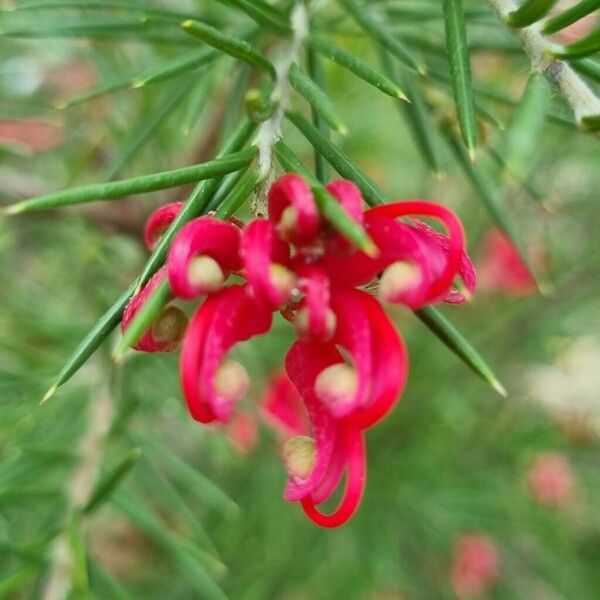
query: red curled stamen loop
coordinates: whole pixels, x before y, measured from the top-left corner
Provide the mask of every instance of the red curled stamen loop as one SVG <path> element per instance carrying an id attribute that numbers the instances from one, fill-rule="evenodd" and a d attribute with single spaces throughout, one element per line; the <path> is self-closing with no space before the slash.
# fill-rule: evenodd
<path id="1" fill-rule="evenodd" d="M 395 218 L 414 215 L 432 217 L 440 221 L 446 229 L 450 240 L 450 246 L 448 250 L 447 263 L 441 275 L 430 286 L 426 297 L 426 301 L 432 301 L 445 294 L 452 286 L 455 276 L 460 270 L 465 244 L 463 228 L 458 218 L 453 211 L 435 203 L 418 200 L 409 200 L 390 203 L 372 208 L 365 212 L 365 216 L 378 216 Z"/>
<path id="2" fill-rule="evenodd" d="M 343 497 L 338 506 L 332 514 L 325 514 L 319 511 L 311 494 L 301 500 L 304 513 L 317 525 L 324 528 L 336 528 L 342 526 L 354 516 L 361 502 L 366 482 L 366 461 L 364 435 L 362 431 L 345 427 L 342 432 L 345 442 L 347 457 L 347 478 Z"/>
<path id="3" fill-rule="evenodd" d="M 184 203 L 182 202 L 174 202 L 162 206 L 153 212 L 147 220 L 145 226 L 143 235 L 145 244 L 149 251 L 154 251 L 160 237 L 171 224 L 179 213 Z"/>

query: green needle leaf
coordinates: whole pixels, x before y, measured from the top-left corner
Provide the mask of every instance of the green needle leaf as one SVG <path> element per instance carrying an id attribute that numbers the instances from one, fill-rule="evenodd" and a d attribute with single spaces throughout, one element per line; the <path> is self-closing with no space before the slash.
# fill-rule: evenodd
<path id="1" fill-rule="evenodd" d="M 585 59 L 581 60 L 575 60 L 570 63 L 573 68 L 578 72 L 588 77 L 597 83 L 600 83 L 600 64 L 590 59 Z"/>
<path id="2" fill-rule="evenodd" d="M 359 78 L 368 83 L 387 95 L 408 101 L 407 97 L 401 88 L 388 77 L 378 72 L 356 57 L 340 48 L 322 37 L 311 35 L 308 39 L 309 46 L 318 52 L 328 59 L 351 72 Z"/>
<path id="3" fill-rule="evenodd" d="M 274 66 L 260 53 L 256 50 L 247 42 L 223 33 L 215 28 L 197 21 L 191 20 L 187 20 L 181 23 L 181 27 L 185 32 L 226 53 L 232 56 L 266 72 L 274 81 L 277 77 Z"/>
<path id="4" fill-rule="evenodd" d="M 564 47 L 560 50 L 554 52 L 554 56 L 568 60 L 575 58 L 584 58 L 600 51 L 600 27 L 583 38 Z"/>
<path id="5" fill-rule="evenodd" d="M 446 43 L 449 60 L 453 91 L 460 129 L 462 136 L 472 161 L 473 161 L 476 143 L 477 129 L 468 44 L 466 34 L 465 22 L 463 12 L 462 0 L 443 0 L 443 5 Z"/>
<path id="6" fill-rule="evenodd" d="M 490 367 L 481 356 L 462 335 L 447 318 L 446 318 L 436 309 L 432 307 L 428 307 L 414 311 L 417 317 L 453 352 L 457 355 L 480 377 L 502 396 L 507 398 L 507 393 L 504 387 L 497 378 Z"/>
<path id="7" fill-rule="evenodd" d="M 290 121 L 304 136 L 315 149 L 327 159 L 327 160 L 340 175 L 355 182 L 361 190 L 367 202 L 372 205 L 384 202 L 384 198 L 377 188 L 374 182 L 355 165 L 349 157 L 348 157 L 329 140 L 321 135 L 317 128 L 308 121 L 299 113 L 291 111 L 285 114 Z"/>
<path id="8" fill-rule="evenodd" d="M 417 77 L 412 73 L 406 72 L 402 74 L 401 81 L 411 103 L 395 102 L 397 106 L 408 125 L 419 151 L 425 162 L 434 173 L 440 173 L 438 142 L 432 119 L 432 115 L 427 105 Z M 395 78 L 396 67 L 392 62 L 388 53 L 382 50 L 380 53 L 381 61 L 384 70 L 390 77 Z"/>
<path id="9" fill-rule="evenodd" d="M 530 76 L 520 102 L 513 114 L 508 124 L 501 141 L 501 152 L 508 169 L 521 180 L 526 180 L 531 169 L 541 133 L 544 125 L 547 109 L 551 93 L 550 85 L 545 76 L 534 71 Z"/>
<path id="10" fill-rule="evenodd" d="M 323 118 L 332 129 L 343 135 L 348 135 L 348 130 L 338 113 L 333 103 L 322 89 L 295 64 L 292 64 L 289 70 L 289 80 L 291 85 Z"/>
<path id="11" fill-rule="evenodd" d="M 338 2 L 361 28 L 378 43 L 401 61 L 413 69 L 421 73 L 425 74 L 425 68 L 423 64 L 419 62 L 389 30 L 385 27 L 384 23 L 370 14 L 371 7 L 364 5 L 357 0 L 338 0 Z"/>
<path id="12" fill-rule="evenodd" d="M 42 400 L 44 402 L 54 395 L 58 388 L 65 383 L 74 375 L 96 350 L 120 322 L 123 311 L 132 294 L 152 276 L 164 262 L 167 250 L 176 232 L 187 222 L 203 213 L 214 195 L 218 190 L 221 184 L 220 180 L 209 180 L 198 185 L 186 202 L 174 221 L 163 235 L 156 248 L 148 260 L 137 281 L 127 290 L 118 299 L 106 312 L 76 348 L 59 373 L 55 382 L 48 391 Z M 246 119 L 223 146 L 219 158 L 240 150 L 253 134 L 256 124 Z"/>
<path id="13" fill-rule="evenodd" d="M 134 448 L 127 453 L 117 464 L 100 479 L 92 493 L 89 500 L 81 512 L 87 514 L 91 513 L 107 500 L 124 478 L 135 465 L 141 457 L 142 453 L 140 448 Z"/>
<path id="14" fill-rule="evenodd" d="M 526 0 L 514 11 L 510 12 L 507 16 L 506 21 L 511 27 L 520 28 L 528 26 L 538 21 L 548 13 L 558 0 Z"/>
<path id="15" fill-rule="evenodd" d="M 591 115 L 589 116 L 582 117 L 581 122 L 581 127 L 584 131 L 591 132 L 595 132 L 600 131 L 600 115 Z"/>
<path id="16" fill-rule="evenodd" d="M 52 209 L 96 201 L 119 199 L 136 194 L 142 194 L 175 187 L 197 181 L 209 179 L 237 171 L 247 166 L 253 159 L 258 151 L 254 148 L 250 148 L 201 164 L 174 170 L 156 173 L 113 182 L 92 184 L 45 195 L 23 201 L 5 208 L 3 212 L 9 215 Z"/>
<path id="17" fill-rule="evenodd" d="M 558 32 L 595 11 L 600 9 L 600 0 L 581 0 L 580 2 L 571 7 L 559 14 L 547 20 L 542 29 L 545 34 L 550 35 Z"/>

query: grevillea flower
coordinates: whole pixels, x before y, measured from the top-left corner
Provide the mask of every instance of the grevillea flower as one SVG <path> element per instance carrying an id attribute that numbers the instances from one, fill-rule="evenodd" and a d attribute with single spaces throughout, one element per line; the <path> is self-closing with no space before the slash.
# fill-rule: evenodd
<path id="1" fill-rule="evenodd" d="M 536 293 L 537 289 L 536 283 L 530 271 L 521 258 L 518 252 L 510 240 L 503 233 L 496 229 L 488 231 L 483 241 L 483 254 L 478 266 L 479 284 L 482 289 L 492 293 L 499 293 L 511 296 L 526 296 Z"/>
<path id="2" fill-rule="evenodd" d="M 456 596 L 461 600 L 476 599 L 489 590 L 498 579 L 500 574 L 500 557 L 494 541 L 486 535 L 475 533 L 461 535 L 456 541 L 453 550 L 453 559 L 451 571 L 451 585 Z"/>
<path id="3" fill-rule="evenodd" d="M 348 216 L 365 229 L 377 248 L 376 257 L 356 249 L 320 215 L 310 187 L 300 176 L 288 173 L 273 183 L 268 196 L 268 219 L 256 218 L 245 226 L 204 216 L 187 223 L 173 239 L 165 268 L 173 295 L 185 299 L 206 295 L 187 327 L 181 348 L 180 376 L 183 393 L 192 417 L 203 423 L 230 422 L 237 403 L 247 394 L 251 379 L 242 365 L 227 356 L 237 343 L 269 331 L 275 310 L 293 324 L 297 338 L 285 357 L 286 376 L 278 375 L 261 406 L 263 417 L 277 428 L 283 441 L 283 459 L 289 475 L 283 495 L 287 501 L 300 503 L 307 516 L 322 527 L 337 527 L 351 518 L 359 507 L 366 480 L 365 432 L 388 415 L 403 392 L 408 372 L 408 357 L 404 343 L 384 311 L 381 301 L 416 308 L 439 302 L 460 303 L 475 290 L 475 272 L 466 253 L 462 226 L 452 211 L 436 203 L 420 200 L 396 202 L 365 210 L 359 189 L 350 181 L 338 180 L 325 186 Z M 181 205 L 168 205 L 151 215 L 144 235 L 149 248 L 153 248 L 160 233 L 173 221 Z M 344 482 L 338 507 L 328 514 L 321 507 Z M 134 309 L 165 274 L 162 270 L 132 302 Z M 433 219 L 444 227 L 444 234 L 418 219 Z M 246 282 L 226 285 L 231 272 L 243 278 Z"/>
<path id="4" fill-rule="evenodd" d="M 574 499 L 576 486 L 574 474 L 566 457 L 558 453 L 547 452 L 537 455 L 532 462 L 526 474 L 526 478 L 530 493 L 540 505 L 557 508 L 567 505 Z"/>

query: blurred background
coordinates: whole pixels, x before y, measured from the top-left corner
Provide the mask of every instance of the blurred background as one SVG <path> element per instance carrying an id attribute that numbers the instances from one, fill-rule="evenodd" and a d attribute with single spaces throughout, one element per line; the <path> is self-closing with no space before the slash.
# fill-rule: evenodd
<path id="1" fill-rule="evenodd" d="M 230 427 L 202 427 L 190 419 L 179 392 L 176 355 L 131 353 L 121 366 L 110 361 L 117 334 L 45 405 L 38 404 L 71 351 L 141 270 L 147 255 L 139 236 L 145 218 L 156 205 L 187 197 L 183 189 L 0 221 L 0 598 L 75 598 L 361 600 L 465 598 L 594 600 L 600 591 L 600 220 L 600 151 L 597 138 L 577 131 L 559 97 L 552 97 L 549 115 L 521 178 L 507 177 L 481 148 L 475 166 L 505 215 L 520 232 L 530 265 L 527 270 L 513 247 L 500 233 L 481 200 L 482 186 L 466 175 L 442 137 L 436 134 L 438 174 L 431 171 L 398 104 L 328 62 L 326 86 L 352 133 L 335 141 L 376 181 L 390 199 L 424 197 L 453 206 L 465 223 L 470 251 L 480 272 L 480 289 L 468 305 L 442 308 L 491 365 L 510 395 L 505 400 L 472 373 L 407 310 L 393 309 L 393 317 L 408 346 L 411 364 L 408 388 L 394 414 L 368 435 L 368 485 L 360 513 L 342 530 L 321 531 L 281 497 L 286 475 L 279 453 L 279 433 L 266 423 L 258 406 L 294 335 L 290 325 L 280 318 L 270 333 L 235 350 L 252 375 L 252 391 Z M 4 3 L 0 15 L 0 200 L 2 204 L 71 186 L 170 169 L 212 158 L 219 143 L 239 120 L 250 73 L 229 60 L 134 90 L 119 84 L 189 50 L 190 39 L 167 25 L 135 29 L 130 6 L 55 7 L 9 12 L 17 3 Z M 514 109 L 528 76 L 528 63 L 483 2 L 465 2 L 475 16 L 469 23 L 475 81 L 487 93 L 477 97 L 494 118 L 481 121 L 482 147 L 498 148 Z M 396 31 L 434 66 L 446 71 L 441 18 L 404 19 Z M 218 3 L 182 1 L 158 7 L 229 23 L 238 18 Z M 442 78 L 421 82 L 430 109 L 443 116 L 452 110 L 451 92 Z M 343 19 L 335 40 L 376 67 L 379 57 Z M 107 481 L 107 492 L 85 515 L 74 514 L 71 506 L 99 480 Z M 283 137 L 312 169 L 312 149 L 286 124 Z M 115 91 L 60 109 L 68 101 L 98 87 Z"/>

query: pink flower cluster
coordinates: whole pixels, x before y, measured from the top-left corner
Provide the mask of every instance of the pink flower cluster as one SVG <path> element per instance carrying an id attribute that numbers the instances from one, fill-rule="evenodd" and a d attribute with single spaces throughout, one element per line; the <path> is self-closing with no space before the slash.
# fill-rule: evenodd
<path id="1" fill-rule="evenodd" d="M 242 365 L 226 357 L 235 344 L 269 331 L 276 310 L 293 324 L 297 338 L 285 357 L 285 370 L 302 398 L 312 434 L 290 436 L 284 447 L 284 459 L 289 476 L 284 493 L 286 501 L 299 502 L 310 519 L 322 527 L 337 527 L 352 517 L 360 503 L 365 485 L 366 469 L 364 433 L 390 412 L 403 391 L 407 376 L 408 362 L 405 346 L 373 292 L 383 301 L 416 309 L 437 302 L 460 303 L 474 290 L 475 272 L 466 253 L 462 226 L 453 212 L 436 203 L 419 200 L 396 202 L 365 210 L 359 189 L 348 180 L 336 180 L 325 186 L 351 219 L 363 227 L 374 243 L 374 252 L 367 254 L 355 248 L 321 216 L 309 185 L 300 176 L 288 173 L 273 183 L 268 195 L 268 218 L 257 218 L 246 224 L 222 221 L 206 215 L 187 223 L 173 240 L 165 266 L 129 304 L 122 319 L 124 329 L 161 279 L 167 277 L 174 297 L 188 300 L 205 296 L 186 328 L 180 310 L 170 305 L 140 341 L 136 349 L 148 351 L 171 351 L 182 336 L 180 376 L 183 393 L 192 417 L 202 423 L 228 422 L 239 400 L 249 391 L 249 376 Z M 145 240 L 150 250 L 181 207 L 173 203 L 154 212 L 146 227 Z M 318 508 L 333 495 L 346 473 L 346 484 L 339 506 L 328 515 Z M 436 218 L 446 229 L 445 236 L 416 218 Z M 284 419 L 298 419 L 293 407 L 277 406 Z M 241 276 L 245 283 L 225 285 L 230 273 Z M 463 280 L 461 290 L 454 288 L 456 278 Z"/>

